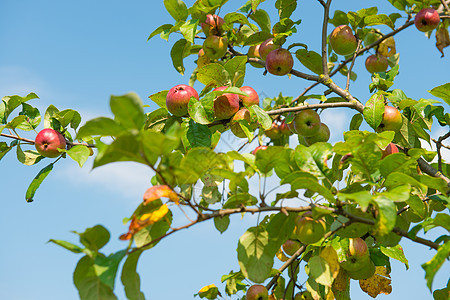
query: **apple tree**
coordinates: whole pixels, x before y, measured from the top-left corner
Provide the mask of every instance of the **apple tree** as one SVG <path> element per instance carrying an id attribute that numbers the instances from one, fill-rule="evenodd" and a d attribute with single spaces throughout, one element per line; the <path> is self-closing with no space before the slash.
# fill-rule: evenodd
<path id="1" fill-rule="evenodd" d="M 79 234 L 80 244 L 53 239 L 53 243 L 82 256 L 75 267 L 73 279 L 81 299 L 117 299 L 114 293 L 115 277 L 119 275 L 128 299 L 144 299 L 136 269 L 140 256 L 173 234 L 206 221 L 222 233 L 228 229 L 231 215 L 259 214 L 258 224 L 247 229 L 237 242 L 237 259 L 240 269 L 223 275 L 224 289 L 212 285 L 192 289 L 200 299 L 350 299 L 350 280 L 357 280 L 362 290 L 372 297 L 391 293 L 391 260 L 398 260 L 408 267 L 407 250 L 398 245 L 402 238 L 423 245 L 424 251 L 433 251 L 433 259 L 422 262 L 426 284 L 436 299 L 449 299 L 450 286 L 432 287 L 435 274 L 450 256 L 450 235 L 445 234 L 431 240 L 427 232 L 437 227 L 450 232 L 450 164 L 444 161 L 442 152 L 450 148 L 445 143 L 450 136 L 450 82 L 433 88 L 428 92 L 442 100 L 418 99 L 399 89 L 391 89 L 400 70 L 399 57 L 395 45 L 397 34 L 405 30 L 418 30 L 435 37 L 437 49 L 444 55 L 444 48 L 449 46 L 450 0 L 389 0 L 393 12 L 388 15 L 378 13 L 377 7 L 330 13 L 332 0 L 317 0 L 317 5 L 322 7 L 321 49 L 315 51 L 296 34 L 301 20 L 296 19 L 297 0 L 276 0 L 271 11 L 262 10 L 260 0 L 248 0 L 228 12 L 221 8 L 227 0 L 197 0 L 190 8 L 181 0 L 164 0 L 168 21 L 150 33 L 149 40 L 158 36 L 166 40 L 171 36 L 179 38 L 170 50 L 173 66 L 181 75 L 185 74 L 184 59 L 194 56 L 197 66 L 190 74 L 189 85 L 178 85 L 168 90 L 155 91 L 149 98 L 160 107 L 152 112 L 135 93 L 111 97 L 109 105 L 115 118 L 99 117 L 82 123 L 81 115 L 73 109 L 59 110 L 51 104 L 43 115 L 29 103 L 38 98 L 36 94 L 5 96 L 0 103 L 0 160 L 14 150 L 23 165 L 44 165 L 25 193 L 26 201 L 32 202 L 40 185 L 57 165 L 70 157 L 82 166 L 95 151 L 93 168 L 120 161 L 133 161 L 147 166 L 155 173 L 142 201 L 128 220 L 128 227 L 119 238 L 124 246 L 108 256 L 100 251 L 110 240 L 110 232 L 99 224 Z M 312 83 L 301 94 L 261 99 L 252 87 L 243 86 L 247 68 L 259 68 L 262 76 L 283 76 Z M 320 117 L 322 111 L 344 107 L 355 112 L 340 142 L 329 144 L 330 130 Z M 354 65 L 363 63 L 371 74 L 370 99 L 361 99 L 351 91 L 351 81 L 357 81 Z M 255 146 L 253 153 L 242 153 L 242 147 L 226 152 L 217 151 L 216 146 L 229 134 Z M 186 216 L 186 223 L 179 227 L 172 227 L 172 212 L 180 209 Z M 287 189 L 277 194 L 265 189 L 268 179 Z M 446 134 L 433 138 L 430 131 L 433 123 L 447 130 Z M 36 131 L 36 139 L 23 138 L 20 131 Z M 317 86 L 326 86 L 325 92 L 318 94 L 310 93 Z M 332 78 L 342 76 L 346 85 L 340 86 Z M 422 149 L 425 143 L 435 146 L 436 151 Z M 195 81 L 204 85 L 200 92 L 193 88 Z"/>

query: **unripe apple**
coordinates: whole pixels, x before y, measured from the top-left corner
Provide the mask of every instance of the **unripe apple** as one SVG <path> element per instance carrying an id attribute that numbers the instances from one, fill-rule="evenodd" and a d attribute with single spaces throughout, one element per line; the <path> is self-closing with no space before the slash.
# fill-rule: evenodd
<path id="1" fill-rule="evenodd" d="M 299 135 L 304 136 L 308 136 L 308 137 L 316 135 L 319 131 L 321 122 L 320 121 L 320 117 L 315 110 L 308 109 L 307 110 L 303 110 L 296 114 L 293 121 L 295 130 Z"/>
<path id="2" fill-rule="evenodd" d="M 191 96 L 199 100 L 199 96 L 196 90 L 190 86 L 184 84 L 180 84 L 175 86 L 170 89 L 166 97 L 166 105 L 169 112 L 176 116 L 185 116 L 188 112 L 188 106 Z"/>
<path id="3" fill-rule="evenodd" d="M 207 56 L 202 47 L 202 49 L 199 50 L 198 55 L 197 65 L 199 69 L 205 65 L 209 64 L 211 61 L 211 59 Z"/>
<path id="4" fill-rule="evenodd" d="M 290 123 L 286 123 L 287 127 L 289 128 L 292 133 L 298 134 L 298 133 L 295 128 L 294 124 L 294 120 L 293 119 Z"/>
<path id="5" fill-rule="evenodd" d="M 257 146 L 251 153 L 254 155 L 256 155 L 257 151 L 262 150 L 268 149 L 267 148 L 267 146 L 263 145 L 259 145 L 261 146 Z"/>
<path id="6" fill-rule="evenodd" d="M 216 15 L 207 14 L 206 17 L 205 23 L 201 23 L 200 25 L 206 37 L 213 35 L 221 35 L 222 33 L 222 27 L 224 23 L 224 19 Z"/>
<path id="7" fill-rule="evenodd" d="M 349 241 L 349 252 L 350 256 L 359 257 L 367 257 L 368 255 L 368 247 L 365 241 L 362 239 L 358 237 L 359 238 L 350 238 Z"/>
<path id="8" fill-rule="evenodd" d="M 260 45 L 254 45 L 249 48 L 247 55 L 250 58 L 257 58 L 261 59 L 260 52 L 259 54 Z M 263 68 L 265 67 L 257 63 L 253 62 L 249 62 L 251 66 L 252 66 L 256 68 Z"/>
<path id="9" fill-rule="evenodd" d="M 401 129 L 402 125 L 402 117 L 400 112 L 395 108 L 391 106 L 385 106 L 385 110 L 383 114 L 383 118 L 381 123 L 377 129 L 376 132 L 391 131 L 397 132 Z"/>
<path id="10" fill-rule="evenodd" d="M 313 136 L 309 137 L 304 137 L 305 143 L 309 146 L 315 143 L 320 142 L 326 142 L 329 140 L 330 136 L 330 131 L 327 125 L 323 123 L 320 123 L 320 125 L 318 133 Z"/>
<path id="11" fill-rule="evenodd" d="M 394 153 L 398 153 L 399 152 L 398 148 L 394 143 L 390 143 L 386 148 L 385 150 L 382 150 L 382 158 L 383 158 L 389 155 Z"/>
<path id="12" fill-rule="evenodd" d="M 59 132 L 53 129 L 48 128 L 41 130 L 38 134 L 35 139 L 35 148 L 42 156 L 52 158 L 58 157 L 62 153 L 56 149 L 66 149 L 66 141 L 63 135 Z"/>
<path id="13" fill-rule="evenodd" d="M 241 138 L 245 138 L 247 137 L 241 126 L 238 121 L 241 120 L 246 120 L 249 124 L 250 122 L 250 113 L 247 108 L 242 108 L 234 115 L 230 122 L 230 128 L 233 134 L 238 137 Z"/>
<path id="14" fill-rule="evenodd" d="M 269 294 L 268 296 L 268 291 L 266 287 L 262 285 L 252 285 L 247 291 L 246 296 L 246 300 L 268 300 Z"/>
<path id="15" fill-rule="evenodd" d="M 360 280 L 367 279 L 371 277 L 375 274 L 376 270 L 376 268 L 373 262 L 369 259 L 365 261 L 359 266 L 357 270 L 349 271 L 351 270 L 346 270 L 346 272 L 349 276 L 351 278 L 355 280 Z"/>
<path id="16" fill-rule="evenodd" d="M 289 136 L 293 134 L 293 133 L 288 125 L 285 121 L 284 119 L 279 126 L 279 129 L 282 134 L 287 135 Z"/>
<path id="17" fill-rule="evenodd" d="M 388 66 L 388 62 L 387 58 L 381 55 L 374 55 L 376 54 L 368 56 L 365 62 L 365 66 L 368 72 L 371 73 L 385 72 L 387 70 Z"/>
<path id="18" fill-rule="evenodd" d="M 239 109 L 239 96 L 236 94 L 226 93 L 217 97 L 214 101 L 214 112 L 216 119 L 220 120 L 227 119 L 231 118 Z M 228 87 L 226 86 L 215 88 L 214 91 L 222 91 Z"/>
<path id="19" fill-rule="evenodd" d="M 202 47 L 206 55 L 211 59 L 218 59 L 223 57 L 227 51 L 227 39 L 216 35 L 212 35 L 208 37 L 204 40 L 203 47 Z"/>
<path id="20" fill-rule="evenodd" d="M 422 32 L 427 32 L 432 30 L 436 28 L 438 25 L 440 21 L 440 17 L 437 11 L 432 8 L 424 8 L 417 13 L 414 20 L 415 25 L 418 30 Z"/>
<path id="21" fill-rule="evenodd" d="M 282 246 L 283 249 L 286 254 L 290 256 L 294 255 L 297 250 L 300 249 L 301 245 L 298 241 L 292 240 L 287 240 Z"/>
<path id="22" fill-rule="evenodd" d="M 262 60 L 266 60 L 267 55 L 272 51 L 280 48 L 281 46 L 273 43 L 273 38 L 269 38 L 260 45 L 259 50 L 259 54 Z"/>
<path id="23" fill-rule="evenodd" d="M 288 74 L 293 68 L 294 62 L 292 55 L 287 49 L 280 48 L 272 51 L 267 55 L 266 60 L 266 68 L 268 72 L 274 75 L 281 76 Z"/>
<path id="24" fill-rule="evenodd" d="M 304 244 L 312 244 L 317 242 L 323 238 L 326 229 L 325 222 L 321 219 L 316 220 L 311 217 L 311 213 L 304 213 L 303 215 L 296 218 L 296 225 L 294 233 L 299 241 Z"/>
<path id="25" fill-rule="evenodd" d="M 257 92 L 252 88 L 248 86 L 243 86 L 239 88 L 242 91 L 248 94 L 248 96 L 245 96 L 239 95 L 239 98 L 243 105 L 247 107 L 249 107 L 253 105 L 258 105 L 259 107 L 259 97 Z"/>
<path id="26" fill-rule="evenodd" d="M 331 34 L 329 39 L 331 46 L 335 53 L 346 56 L 352 54 L 356 50 L 357 46 L 357 42 L 352 30 L 348 25 L 340 25 L 333 30 Z"/>

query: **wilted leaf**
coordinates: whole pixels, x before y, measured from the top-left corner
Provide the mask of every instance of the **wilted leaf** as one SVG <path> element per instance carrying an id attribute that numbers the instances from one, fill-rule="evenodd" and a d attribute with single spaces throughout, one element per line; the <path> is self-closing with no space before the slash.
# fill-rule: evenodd
<path id="1" fill-rule="evenodd" d="M 144 204 L 145 205 L 157 199 L 164 197 L 169 199 L 177 204 L 179 204 L 179 200 L 178 196 L 169 186 L 165 185 L 160 185 L 158 186 L 153 186 L 147 189 L 143 196 Z"/>
<path id="2" fill-rule="evenodd" d="M 392 292 L 391 279 L 386 267 L 382 266 L 377 266 L 375 274 L 371 277 L 367 279 L 359 281 L 361 289 L 373 298 L 380 294 L 384 294 L 388 295 Z"/>
<path id="3" fill-rule="evenodd" d="M 441 26 L 436 32 L 436 45 L 437 49 L 441 52 L 442 56 L 440 57 L 444 57 L 444 54 L 443 49 L 449 46 L 450 45 L 450 41 L 449 32 L 447 28 L 443 26 Z"/>

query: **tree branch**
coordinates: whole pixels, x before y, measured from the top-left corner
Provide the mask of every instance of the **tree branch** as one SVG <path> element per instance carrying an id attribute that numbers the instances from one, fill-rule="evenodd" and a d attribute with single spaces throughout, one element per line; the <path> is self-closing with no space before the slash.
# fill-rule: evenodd
<path id="1" fill-rule="evenodd" d="M 329 108 L 346 107 L 357 110 L 362 113 L 362 111 L 364 107 L 360 102 L 337 102 L 333 103 L 329 103 L 311 104 L 293 107 L 290 107 L 278 109 L 266 112 L 268 113 L 266 114 L 273 115 L 281 114 L 289 112 L 296 112 L 309 109 L 322 109 Z"/>
<path id="2" fill-rule="evenodd" d="M 324 7 L 324 15 L 322 29 L 322 46 L 321 44 L 322 52 L 322 65 L 323 75 L 328 78 L 329 73 L 328 66 L 327 45 L 327 30 L 329 17 L 329 13 L 331 2 L 331 0 L 327 0 L 326 4 L 323 3 L 323 1 L 321 2 Z"/>

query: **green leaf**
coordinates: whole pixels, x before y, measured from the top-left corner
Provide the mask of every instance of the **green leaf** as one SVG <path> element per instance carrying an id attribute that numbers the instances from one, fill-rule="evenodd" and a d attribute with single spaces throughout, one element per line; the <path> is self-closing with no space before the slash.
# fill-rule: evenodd
<path id="1" fill-rule="evenodd" d="M 178 178 L 179 184 L 193 184 L 197 182 L 197 180 L 201 178 L 205 172 L 212 168 L 216 166 L 220 163 L 220 159 L 216 153 L 210 149 L 204 148 L 195 148 L 190 150 L 183 158 L 180 163 L 179 168 L 175 171 Z"/>
<path id="2" fill-rule="evenodd" d="M 346 13 L 340 10 L 336 10 L 334 13 L 333 18 L 329 19 L 329 23 L 333 24 L 336 27 L 342 25 L 347 25 L 349 22 Z"/>
<path id="3" fill-rule="evenodd" d="M 313 72 L 320 75 L 323 71 L 322 64 L 322 59 L 321 55 L 313 51 L 309 51 L 305 49 L 298 49 L 296 52 L 296 56 L 299 61 L 307 68 Z"/>
<path id="4" fill-rule="evenodd" d="M 285 214 L 280 212 L 271 216 L 270 220 L 266 228 L 269 234 L 269 241 L 271 245 L 274 249 L 279 249 L 284 242 L 289 238 L 294 230 L 295 226 L 295 220 L 298 214 L 294 213 L 289 213 L 287 217 Z"/>
<path id="5" fill-rule="evenodd" d="M 251 206 L 256 205 L 257 201 L 256 197 L 248 193 L 239 193 L 233 195 L 228 198 L 226 203 L 223 206 L 224 209 L 233 208 L 237 208 L 243 206 Z"/>
<path id="6" fill-rule="evenodd" d="M 307 273 L 310 279 L 314 280 L 316 282 L 325 286 L 331 287 L 333 279 L 330 266 L 326 260 L 322 257 L 318 255 L 311 257 L 308 262 L 307 268 Z"/>
<path id="7" fill-rule="evenodd" d="M 26 201 L 28 202 L 32 202 L 36 191 L 38 189 L 42 182 L 48 175 L 53 168 L 53 162 L 42 169 L 40 171 L 32 181 L 28 188 L 26 192 Z"/>
<path id="8" fill-rule="evenodd" d="M 164 5 L 166 9 L 173 18 L 177 21 L 185 21 L 187 18 L 189 14 L 186 4 L 183 1 L 179 0 L 164 0 Z"/>
<path id="9" fill-rule="evenodd" d="M 251 26 L 246 16 L 240 13 L 234 12 L 230 12 L 232 13 L 227 13 L 224 17 L 224 21 L 228 24 L 238 23 L 240 24 L 244 24 L 250 26 Z"/>
<path id="10" fill-rule="evenodd" d="M 145 247 L 145 249 L 150 249 L 157 245 L 159 242 L 158 238 L 160 238 L 165 234 L 166 234 L 170 227 L 172 220 L 172 214 L 168 213 L 165 218 L 153 224 L 148 226 L 136 233 L 134 237 L 134 241 L 137 247 Z M 148 245 L 151 241 L 153 244 Z"/>
<path id="11" fill-rule="evenodd" d="M 180 28 L 180 30 L 183 35 L 183 36 L 189 43 L 194 44 L 194 39 L 197 31 L 198 23 L 199 25 L 199 20 L 194 19 L 192 20 L 186 21 Z"/>
<path id="12" fill-rule="evenodd" d="M 374 201 L 378 209 L 378 215 L 376 220 L 375 229 L 376 234 L 385 235 L 392 231 L 393 227 L 394 228 L 397 216 L 395 203 L 391 200 L 383 196 L 378 196 L 373 198 Z"/>
<path id="13" fill-rule="evenodd" d="M 381 93 L 377 93 L 373 95 L 372 95 L 366 104 L 363 111 L 364 117 L 366 121 L 372 128 L 376 130 L 380 124 L 381 124 L 385 108 L 384 101 L 384 97 Z"/>
<path id="14" fill-rule="evenodd" d="M 148 42 L 152 37 L 156 36 L 156 35 L 166 31 L 170 31 L 170 29 L 174 26 L 171 24 L 163 24 L 154 30 L 149 36 L 147 40 Z"/>
<path id="15" fill-rule="evenodd" d="M 19 116 L 14 117 L 11 121 L 7 123 L 6 128 L 14 129 L 21 125 L 23 123 L 24 123 L 27 117 L 23 115 L 19 115 Z"/>
<path id="16" fill-rule="evenodd" d="M 349 129 L 352 130 L 359 130 L 359 128 L 362 123 L 363 119 L 364 119 L 362 114 L 358 113 L 354 115 L 351 120 Z"/>
<path id="17" fill-rule="evenodd" d="M 145 300 L 145 296 L 140 289 L 140 277 L 136 270 L 137 270 L 137 266 L 138 260 L 143 251 L 136 251 L 136 252 L 129 254 L 122 268 L 121 281 L 124 287 L 127 299 L 134 300 Z"/>
<path id="18" fill-rule="evenodd" d="M 271 128 L 272 126 L 272 120 L 266 111 L 265 111 L 260 107 L 257 105 L 253 105 L 247 109 L 250 111 L 251 117 L 256 116 L 257 119 L 262 128 L 266 130 Z"/>
<path id="19" fill-rule="evenodd" d="M 251 19 L 257 23 L 261 29 L 261 31 L 270 33 L 271 29 L 271 23 L 270 18 L 268 14 L 265 10 L 261 9 L 257 9 L 257 10 L 253 12 L 250 16 L 250 20 Z M 248 40 L 249 39 L 247 39 L 246 44 Z"/>
<path id="20" fill-rule="evenodd" d="M 400 245 L 396 245 L 395 247 L 388 247 L 380 246 L 380 248 L 381 252 L 387 256 L 395 259 L 405 264 L 407 270 L 408 268 L 409 270 L 409 264 L 407 259 L 406 258 L 402 248 Z"/>
<path id="21" fill-rule="evenodd" d="M 434 279 L 435 275 L 440 268 L 444 262 L 450 255 L 450 243 L 448 240 L 447 242 L 439 246 L 438 250 L 434 257 L 428 262 L 422 265 L 422 267 L 425 271 L 425 278 L 427 282 L 427 285 L 431 292 L 432 288 L 432 283 Z"/>
<path id="22" fill-rule="evenodd" d="M 367 16 L 364 18 L 364 22 L 366 26 L 382 25 L 386 25 L 390 27 L 392 29 L 394 29 L 394 25 L 390 17 L 384 14 L 378 14 L 380 15 L 375 15 Z"/>
<path id="23" fill-rule="evenodd" d="M 224 216 L 215 217 L 214 220 L 214 224 L 217 230 L 221 233 L 225 232 L 227 229 L 229 225 L 230 221 L 229 215 L 226 215 Z"/>
<path id="24" fill-rule="evenodd" d="M 192 44 L 185 39 L 179 39 L 173 46 L 170 53 L 172 60 L 173 65 L 176 70 L 182 75 L 184 75 L 185 68 L 183 63 L 183 59 L 187 56 L 189 55 L 190 48 Z"/>
<path id="25" fill-rule="evenodd" d="M 255 11 L 260 3 L 264 2 L 264 0 L 250 0 L 251 2 L 251 6 L 253 11 Z"/>
<path id="26" fill-rule="evenodd" d="M 17 146 L 17 157 L 18 161 L 19 161 L 25 165 L 29 165 L 27 166 L 33 165 L 45 158 L 36 151 L 30 150 L 22 151 L 22 150 L 19 143 Z"/>
<path id="27" fill-rule="evenodd" d="M 164 90 L 157 93 L 153 94 L 148 97 L 160 107 L 162 108 L 166 108 L 166 99 L 168 92 L 168 90 Z"/>
<path id="28" fill-rule="evenodd" d="M 76 129 L 80 123 L 81 121 L 81 115 L 76 111 L 71 109 L 67 109 L 56 113 L 53 117 L 57 120 L 58 120 L 62 127 L 64 128 L 68 126 L 70 123 L 71 127 L 71 128 Z"/>
<path id="29" fill-rule="evenodd" d="M 146 118 L 143 109 L 143 105 L 142 101 L 139 96 L 135 93 L 130 93 L 120 96 L 116 96 L 112 95 L 110 98 L 110 106 L 113 113 L 116 121 L 126 128 L 131 129 L 135 129 L 139 130 L 143 127 Z"/>
<path id="30" fill-rule="evenodd" d="M 59 126 L 53 126 L 54 121 L 53 120 L 54 117 L 59 111 L 55 106 L 51 105 L 46 109 L 46 111 L 44 115 L 44 128 L 52 128 L 59 131 L 60 130 L 59 125 L 60 124 L 54 124 Z"/>
<path id="31" fill-rule="evenodd" d="M 88 256 L 84 256 L 78 261 L 77 265 L 73 274 L 73 280 L 76 287 L 79 293 L 80 300 L 117 300 L 117 298 L 114 294 L 112 289 L 108 285 L 104 284 L 96 274 L 94 266 L 94 260 Z"/>
<path id="32" fill-rule="evenodd" d="M 312 175 L 312 174 L 300 171 L 296 171 L 284 178 L 281 182 L 281 184 L 287 183 L 291 184 L 291 188 L 293 191 L 301 189 L 306 189 L 312 192 L 317 193 L 321 195 L 326 198 L 330 202 L 335 202 L 334 197 L 330 190 L 329 190 L 323 186 L 318 182 L 317 178 Z"/>
<path id="33" fill-rule="evenodd" d="M 237 87 L 241 87 L 244 81 L 244 79 L 246 68 L 247 57 L 245 56 L 236 56 L 230 60 L 225 63 L 224 67 L 225 69 L 228 73 L 232 85 Z"/>
<path id="34" fill-rule="evenodd" d="M 86 137 L 95 136 L 97 135 L 102 136 L 118 136 L 123 133 L 126 129 L 114 120 L 106 117 L 99 117 L 88 121 L 78 130 L 77 139 L 82 139 Z"/>
<path id="35" fill-rule="evenodd" d="M 16 127 L 19 129 L 28 131 L 34 129 L 40 124 L 41 120 L 41 116 L 39 110 L 26 103 L 22 103 L 22 111 L 18 114 L 26 116 L 26 118 L 25 122 Z"/>
<path id="36" fill-rule="evenodd" d="M 136 139 L 136 137 L 132 135 L 121 135 L 114 140 L 110 145 L 106 145 L 102 148 L 98 148 L 99 151 L 94 161 L 93 168 L 95 168 L 112 162 L 123 161 L 134 161 L 142 163 L 146 163 L 140 155 L 140 145 Z"/>
<path id="37" fill-rule="evenodd" d="M 226 85 L 229 81 L 229 75 L 224 66 L 218 63 L 211 63 L 204 66 L 198 70 L 197 76 L 197 80 L 207 86 L 212 84 L 218 86 L 222 86 Z"/>
<path id="38" fill-rule="evenodd" d="M 50 239 L 48 242 L 51 242 L 64 248 L 74 253 L 82 253 L 83 251 L 84 250 L 80 247 L 71 243 L 66 241 Z"/>
<path id="39" fill-rule="evenodd" d="M 250 227 L 239 240 L 237 249 L 239 265 L 244 276 L 255 283 L 263 283 L 270 275 L 273 264 L 273 257 L 278 249 L 273 249 L 269 244 L 269 233 L 264 228 L 258 227 Z"/>
<path id="40" fill-rule="evenodd" d="M 83 145 L 77 145 L 73 147 L 66 151 L 69 156 L 75 161 L 79 164 L 80 168 L 82 167 L 87 160 L 90 154 L 90 151 L 88 147 Z"/>
<path id="41" fill-rule="evenodd" d="M 8 116 L 21 104 L 33 99 L 39 98 L 35 93 L 31 93 L 24 97 L 22 97 L 17 95 L 11 96 L 6 96 L 2 98 L 2 101 L 3 105 L 0 105 L 0 123 L 6 124 Z"/>
<path id="42" fill-rule="evenodd" d="M 278 14 L 280 18 L 281 19 L 285 18 L 289 18 L 295 10 L 297 6 L 297 0 L 277 0 L 275 4 L 275 6 L 278 10 Z"/>
<path id="43" fill-rule="evenodd" d="M 185 134 L 182 140 L 184 145 L 188 149 L 199 147 L 211 147 L 211 139 L 212 135 L 210 130 L 209 130 L 208 126 L 196 123 L 192 119 L 187 123 L 182 124 L 186 126 L 185 129 Z"/>
<path id="44" fill-rule="evenodd" d="M 219 202 L 222 198 L 222 196 L 219 191 L 217 186 L 210 186 L 204 185 L 202 189 L 202 193 L 201 195 L 203 200 L 204 200 L 209 204 L 213 204 Z"/>
<path id="45" fill-rule="evenodd" d="M 443 99 L 449 106 L 450 104 L 450 82 L 437 87 L 436 87 L 429 91 L 431 94 L 437 97 Z"/>
<path id="46" fill-rule="evenodd" d="M 101 282 L 102 283 L 114 290 L 115 279 L 119 265 L 121 261 L 125 256 L 128 250 L 122 250 L 108 256 L 101 255 L 97 255 L 94 260 L 94 269 L 96 274 Z"/>
<path id="47" fill-rule="evenodd" d="M 244 44 L 244 46 L 251 46 L 260 44 L 266 40 L 273 37 L 273 35 L 268 31 L 259 31 L 249 36 L 246 40 Z"/>
<path id="48" fill-rule="evenodd" d="M 214 99 L 213 94 L 209 94 L 200 101 L 199 101 L 192 96 L 188 106 L 188 112 L 190 117 L 197 123 L 206 125 L 211 123 L 214 119 L 213 101 Z"/>
<path id="49" fill-rule="evenodd" d="M 0 160 L 13 148 L 9 146 L 8 146 L 6 142 L 0 142 Z"/>
<path id="50" fill-rule="evenodd" d="M 108 230 L 104 227 L 101 225 L 96 225 L 93 227 L 87 228 L 83 233 L 73 232 L 80 236 L 80 242 L 86 247 L 91 250 L 98 252 L 101 248 L 107 244 L 110 238 L 110 234 Z"/>

